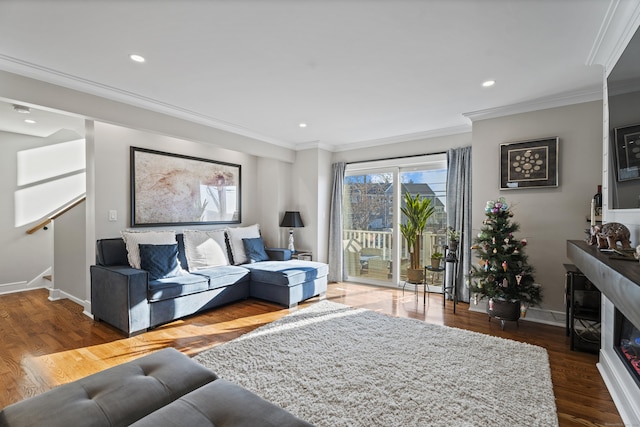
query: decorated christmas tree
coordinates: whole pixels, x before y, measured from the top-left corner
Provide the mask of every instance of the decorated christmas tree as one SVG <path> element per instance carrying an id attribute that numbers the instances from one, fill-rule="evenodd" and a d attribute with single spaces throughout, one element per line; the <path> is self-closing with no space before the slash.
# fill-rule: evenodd
<path id="1" fill-rule="evenodd" d="M 527 244 L 526 239 L 518 240 L 513 234 L 519 230 L 519 224 L 511 221 L 513 214 L 503 197 L 495 201 L 488 201 L 485 210 L 486 217 L 478 237 L 474 239 L 472 249 L 476 251 L 476 255 L 479 259 L 477 267 L 472 265 L 470 289 L 474 296 L 474 300 L 477 304 L 478 299 L 489 298 L 489 311 L 496 301 L 520 302 L 521 314 L 524 315 L 528 306 L 539 304 L 541 300 L 541 291 L 540 286 L 534 283 L 533 268 L 527 264 L 527 257 L 524 253 L 524 248 Z"/>

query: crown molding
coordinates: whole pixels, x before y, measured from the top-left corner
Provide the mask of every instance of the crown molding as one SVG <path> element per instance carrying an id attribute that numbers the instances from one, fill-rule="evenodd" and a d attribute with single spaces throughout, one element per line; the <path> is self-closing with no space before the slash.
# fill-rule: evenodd
<path id="1" fill-rule="evenodd" d="M 540 98 L 535 100 L 492 108 L 465 113 L 463 115 L 473 121 L 482 120 L 529 112 L 546 109 L 566 106 L 576 104 L 595 101 L 603 99 L 603 87 L 599 85 L 581 91 L 564 93 L 544 98 Z"/>
<path id="2" fill-rule="evenodd" d="M 9 72 L 97 96 L 156 112 L 166 114 L 178 118 L 243 136 L 289 149 L 295 150 L 297 145 L 257 133 L 244 127 L 189 110 L 172 104 L 107 85 L 18 59 L 4 54 L 0 54 L 0 70 Z"/>
<path id="3" fill-rule="evenodd" d="M 586 62 L 587 65 L 602 65 L 606 71 L 607 77 L 631 39 L 640 25 L 640 2 L 633 0 L 611 0 L 606 14 Z"/>
<path id="4" fill-rule="evenodd" d="M 470 124 L 466 124 L 456 126 L 437 129 L 414 133 L 400 135 L 370 140 L 351 142 L 335 147 L 333 151 L 338 152 L 347 151 L 356 149 L 369 148 L 375 146 L 394 144 L 400 143 L 453 135 L 466 133 L 470 133 L 472 129 Z"/>

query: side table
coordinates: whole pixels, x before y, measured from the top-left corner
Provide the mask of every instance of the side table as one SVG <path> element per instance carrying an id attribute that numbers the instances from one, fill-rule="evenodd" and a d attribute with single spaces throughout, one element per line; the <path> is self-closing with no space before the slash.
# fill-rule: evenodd
<path id="1" fill-rule="evenodd" d="M 426 281 L 427 271 L 431 272 L 431 282 L 432 286 L 434 284 L 436 275 L 445 271 L 445 268 L 440 266 L 436 268 L 433 268 L 430 264 L 429 266 L 425 266 L 425 283 L 426 285 Z M 426 294 L 432 291 L 428 291 L 428 285 L 425 286 L 424 299 L 426 303 Z M 444 288 L 444 280 L 445 276 L 443 273 L 443 290 Z"/>

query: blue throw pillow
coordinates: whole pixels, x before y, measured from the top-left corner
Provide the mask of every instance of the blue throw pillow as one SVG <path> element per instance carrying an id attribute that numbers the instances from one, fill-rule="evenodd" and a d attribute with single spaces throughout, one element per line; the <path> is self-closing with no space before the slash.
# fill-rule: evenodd
<path id="1" fill-rule="evenodd" d="M 257 262 L 264 261 L 268 261 L 269 258 L 265 250 L 263 240 L 260 236 L 259 238 L 244 238 L 242 239 L 247 257 L 252 263 Z"/>
<path id="2" fill-rule="evenodd" d="M 180 268 L 177 257 L 178 253 L 178 245 L 177 244 L 139 244 L 139 248 L 141 263 L 141 268 L 149 273 L 150 280 L 156 280 L 164 278 L 173 277 L 177 276 L 180 272 Z"/>

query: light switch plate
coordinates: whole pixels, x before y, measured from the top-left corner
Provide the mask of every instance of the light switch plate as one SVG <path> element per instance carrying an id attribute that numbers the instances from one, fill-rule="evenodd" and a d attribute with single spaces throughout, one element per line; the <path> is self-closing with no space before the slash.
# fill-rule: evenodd
<path id="1" fill-rule="evenodd" d="M 108 219 L 110 222 L 114 222 L 117 221 L 117 210 L 109 210 L 108 215 Z"/>

